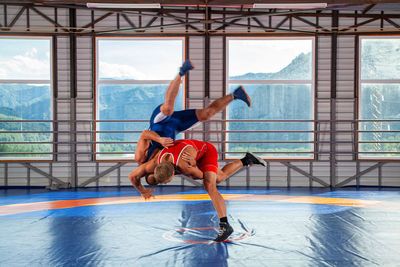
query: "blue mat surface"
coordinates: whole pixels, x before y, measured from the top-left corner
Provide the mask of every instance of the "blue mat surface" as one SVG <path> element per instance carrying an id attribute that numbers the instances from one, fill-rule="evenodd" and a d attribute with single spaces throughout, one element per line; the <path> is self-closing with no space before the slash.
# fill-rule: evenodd
<path id="1" fill-rule="evenodd" d="M 0 189 L 0 266 L 383 266 L 400 266 L 400 194 L 398 189 L 383 189 L 367 188 L 359 190 L 349 188 L 333 191 L 325 189 L 273 189 L 241 188 L 219 189 L 226 199 L 229 220 L 235 231 L 228 242 L 209 243 L 217 235 L 218 217 L 211 202 L 202 188 L 165 186 L 156 188 L 155 200 L 144 202 L 132 188 L 92 188 L 73 190 L 47 191 L 43 189 Z"/>

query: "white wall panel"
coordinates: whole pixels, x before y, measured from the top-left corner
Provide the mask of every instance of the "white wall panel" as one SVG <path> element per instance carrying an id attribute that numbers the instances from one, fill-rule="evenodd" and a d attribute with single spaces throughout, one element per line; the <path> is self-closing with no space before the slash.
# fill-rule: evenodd
<path id="1" fill-rule="evenodd" d="M 223 36 L 210 36 L 210 99 L 204 99 L 205 79 L 205 42 L 203 36 L 189 36 L 189 56 L 196 68 L 190 72 L 188 102 L 188 108 L 202 108 L 212 101 L 224 95 Z M 338 35 L 337 78 L 336 120 L 355 120 L 354 83 L 355 37 L 350 35 Z M 91 99 L 93 87 L 92 80 L 92 37 L 80 35 L 77 39 L 77 79 L 78 99 L 76 103 L 76 115 L 78 120 L 88 120 L 93 117 L 94 103 Z M 316 106 L 317 110 L 316 118 L 320 120 L 329 120 L 331 116 L 330 92 L 331 88 L 331 36 L 320 35 L 318 39 L 318 73 Z M 58 84 L 57 117 L 61 120 L 70 120 L 70 69 L 69 36 L 57 36 Z M 243 170 L 221 185 L 245 186 L 247 182 L 246 173 L 250 173 L 250 185 L 266 186 L 267 180 L 267 169 L 254 165 L 249 171 Z M 288 168 L 278 162 L 270 162 L 270 186 L 288 186 Z M 382 167 L 382 185 L 387 186 L 400 185 L 400 167 L 398 163 L 388 163 Z M 16 163 L 9 163 L 8 168 L 8 185 L 27 185 L 27 169 Z M 356 162 L 338 162 L 337 167 L 338 183 L 356 174 Z M 313 162 L 312 175 L 328 183 L 330 179 L 330 162 Z M 66 182 L 71 176 L 71 169 L 69 163 L 54 163 L 52 173 L 56 177 Z M 79 183 L 96 175 L 95 163 L 79 163 L 78 171 Z M 44 31 L 51 31 L 53 24 L 31 10 L 30 15 L 30 27 L 45 27 Z M 308 186 L 310 179 L 290 169 L 290 186 Z M 92 19 L 90 10 L 77 9 L 77 27 L 90 24 Z M 117 24 L 117 15 L 113 14 L 95 25 L 95 29 L 114 29 Z M 131 185 L 127 175 L 138 165 L 134 162 L 130 162 L 121 168 L 120 177 L 121 185 Z M 115 170 L 99 180 L 98 184 L 102 186 L 117 185 L 119 171 Z M 377 185 L 378 168 L 360 178 L 362 185 Z M 69 10 L 60 8 L 57 11 L 57 22 L 65 27 L 69 25 Z M 305 17 L 309 21 L 330 29 L 332 21 L 330 17 Z M 30 170 L 31 185 L 49 185 L 48 179 Z M 187 134 L 189 138 L 203 139 L 203 133 L 198 132 L 205 128 L 203 123 Z M 353 18 L 339 17 L 339 27 L 351 26 L 355 23 Z M 353 144 L 336 144 L 337 152 L 352 152 Z M 221 133 L 206 135 L 221 150 Z M 292 29 L 301 29 L 310 28 L 308 24 L 293 18 Z M 335 137 L 339 141 L 352 141 L 352 133 L 337 133 Z M 20 7 L 8 7 L 8 21 L 9 23 L 19 11 Z M 295 162 L 291 164 L 307 172 L 311 170 L 308 162 Z M 99 162 L 99 173 L 116 164 L 116 162 Z M 91 140 L 91 134 L 77 134 L 77 141 L 87 142 Z M 272 28 L 283 21 L 284 16 L 271 16 Z M 38 8 L 50 18 L 55 19 L 53 8 Z M 91 152 L 91 144 L 81 144 L 77 146 L 78 151 Z M 119 16 L 120 29 L 132 27 L 123 17 Z M 26 17 L 24 13 L 14 27 L 26 27 Z M 359 29 L 364 29 L 380 27 L 380 19 Z M 58 141 L 70 141 L 71 137 L 69 133 L 59 134 Z M 67 144 L 59 144 L 58 151 L 70 152 L 71 146 Z M 337 124 L 337 130 L 352 130 L 351 124 Z M 219 131 L 223 126 L 219 123 L 209 123 L 209 129 Z M 330 141 L 330 133 L 321 133 L 318 137 L 320 141 Z M 50 172 L 48 163 L 35 163 L 34 166 L 38 166 L 46 172 Z M 139 26 L 139 18 L 136 14 L 127 16 L 136 26 Z M 330 151 L 330 143 L 319 144 L 320 151 L 325 152 Z M 270 17 L 264 16 L 258 18 L 265 26 L 269 26 Z M 71 126 L 67 123 L 59 123 L 59 130 L 68 131 Z M 78 130 L 90 131 L 90 124 L 78 124 Z M 4 181 L 4 164 L 0 164 L 0 186 Z M 236 26 L 226 27 L 226 32 L 235 32 L 244 28 Z M 178 177 L 171 183 L 177 185 L 190 183 Z M 172 18 L 164 18 L 163 24 L 180 23 Z M 321 123 L 319 129 L 329 131 L 330 123 Z M 352 160 L 352 155 L 341 155 L 336 158 L 342 160 Z M 188 18 L 203 19 L 204 14 L 190 14 Z M 375 164 L 362 162 L 360 167 L 361 171 Z M 77 160 L 84 161 L 91 160 L 89 155 L 80 155 Z M 94 11 L 95 20 L 108 12 Z M 145 26 L 153 17 L 142 18 L 141 25 Z M 329 154 L 320 155 L 320 160 L 329 160 Z M 69 160 L 69 154 L 57 157 L 61 160 Z M 289 28 L 291 22 L 288 20 L 280 27 Z M 235 23 L 247 24 L 249 19 L 245 18 Z M 215 115 L 216 120 L 223 118 L 223 113 Z M 205 24 L 196 24 L 196 28 L 203 29 Z M 251 25 L 259 25 L 256 21 L 250 19 Z M 0 20 L 3 24 L 3 15 L 0 8 Z M 384 21 L 385 27 L 395 27 Z M 320 183 L 312 182 L 313 186 L 320 187 Z M 400 24 L 400 19 L 392 19 L 395 23 Z M 358 18 L 357 24 L 366 19 Z M 220 167 L 228 163 L 220 161 Z M 250 30 L 259 33 L 259 28 Z M 185 16 L 177 12 L 176 17 Z M 216 15 L 212 18 L 220 18 L 222 15 Z M 161 22 L 158 17 L 154 24 Z M 88 186 L 96 186 L 95 182 Z M 349 184 L 356 184 L 355 180 Z M 190 32 L 195 31 L 189 27 Z M 216 24 L 214 28 L 221 26 Z"/>

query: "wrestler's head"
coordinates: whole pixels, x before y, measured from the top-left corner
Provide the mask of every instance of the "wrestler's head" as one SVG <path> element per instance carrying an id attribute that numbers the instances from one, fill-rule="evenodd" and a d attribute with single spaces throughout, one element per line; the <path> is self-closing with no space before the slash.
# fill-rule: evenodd
<path id="1" fill-rule="evenodd" d="M 166 184 L 170 182 L 171 182 L 174 177 L 174 171 L 175 171 L 174 167 L 172 163 L 165 161 L 167 162 L 163 162 L 157 165 L 154 170 L 154 177 L 157 182 L 157 184 Z"/>

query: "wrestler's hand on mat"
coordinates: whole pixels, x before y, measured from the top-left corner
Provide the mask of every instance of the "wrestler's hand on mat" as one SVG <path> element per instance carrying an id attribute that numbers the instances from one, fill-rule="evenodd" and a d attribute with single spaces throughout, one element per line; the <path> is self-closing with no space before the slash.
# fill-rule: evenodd
<path id="1" fill-rule="evenodd" d="M 155 197 L 152 194 L 152 193 L 154 190 L 155 189 L 144 188 L 146 189 L 142 189 L 140 193 L 141 193 L 142 197 L 146 200 L 153 198 Z"/>
<path id="2" fill-rule="evenodd" d="M 159 142 L 164 148 L 167 148 L 173 145 L 173 141 L 174 143 L 173 139 L 166 137 L 160 137 Z"/>
<path id="3" fill-rule="evenodd" d="M 189 167 L 193 167 L 196 166 L 196 161 L 194 157 L 193 158 L 192 154 L 186 151 L 185 150 L 182 154 L 182 160 L 186 161 L 189 165 Z"/>

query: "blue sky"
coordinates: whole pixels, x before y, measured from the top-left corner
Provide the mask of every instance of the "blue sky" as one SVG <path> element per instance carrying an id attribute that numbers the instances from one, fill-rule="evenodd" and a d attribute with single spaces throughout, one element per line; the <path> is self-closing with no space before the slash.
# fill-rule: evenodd
<path id="1" fill-rule="evenodd" d="M 50 45 L 51 43 L 49 38 L 45 39 L 41 38 L 23 39 L 19 38 L 11 39 L 7 38 L 7 39 L 0 37 L 0 79 L 22 79 L 45 80 L 50 80 Z"/>
<path id="2" fill-rule="evenodd" d="M 131 40 L 124 38 L 119 39 L 107 39 L 109 40 L 100 39 L 97 48 L 100 67 L 99 70 L 100 78 L 115 78 L 126 79 L 147 80 L 151 79 L 160 80 L 172 80 L 177 74 L 184 59 L 182 51 L 184 44 L 182 40 Z"/>
<path id="3" fill-rule="evenodd" d="M 145 39 L 109 38 L 107 40 L 99 38 L 98 54 L 100 78 L 132 79 L 141 80 L 155 79 L 160 80 L 172 80 L 176 75 L 184 59 L 182 50 L 184 46 L 183 39 L 172 40 L 164 39 Z M 232 76 L 245 74 L 250 72 L 259 73 L 277 72 L 289 64 L 298 54 L 312 52 L 312 41 L 303 39 L 283 40 L 276 39 L 262 40 L 237 40 L 229 40 L 229 75 Z M 50 79 L 50 39 L 33 38 L 28 40 L 19 38 L 12 39 L 0 38 L 0 79 Z"/>
<path id="4" fill-rule="evenodd" d="M 256 40 L 243 40 L 237 39 L 235 40 L 229 40 L 228 50 L 229 48 L 229 76 L 241 75 L 252 72 L 253 73 L 273 73 L 279 71 L 285 67 L 297 56 L 302 53 L 307 53 L 312 51 L 312 40 L 296 39 L 289 40 L 275 39 L 264 40 L 260 39 Z"/>

